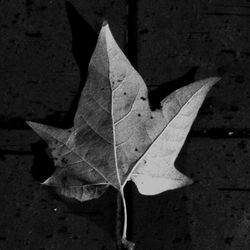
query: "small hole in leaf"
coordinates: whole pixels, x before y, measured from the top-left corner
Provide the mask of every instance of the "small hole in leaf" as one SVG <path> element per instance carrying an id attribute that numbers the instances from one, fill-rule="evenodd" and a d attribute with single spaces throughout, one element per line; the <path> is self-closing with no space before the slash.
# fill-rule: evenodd
<path id="1" fill-rule="evenodd" d="M 141 97 L 141 100 L 145 101 L 147 99 L 145 97 Z"/>
<path id="2" fill-rule="evenodd" d="M 153 116 L 151 116 L 150 119 L 153 119 Z"/>
<path id="3" fill-rule="evenodd" d="M 122 94 L 126 95 L 128 93 L 125 92 Z"/>
<path id="4" fill-rule="evenodd" d="M 135 147 L 135 151 L 138 151 L 137 147 L 136 149 Z"/>
<path id="5" fill-rule="evenodd" d="M 69 159 L 63 158 L 62 157 L 62 162 L 66 164 L 67 164 L 68 160 Z"/>
<path id="6" fill-rule="evenodd" d="M 141 114 L 140 113 L 136 116 L 141 117 Z"/>

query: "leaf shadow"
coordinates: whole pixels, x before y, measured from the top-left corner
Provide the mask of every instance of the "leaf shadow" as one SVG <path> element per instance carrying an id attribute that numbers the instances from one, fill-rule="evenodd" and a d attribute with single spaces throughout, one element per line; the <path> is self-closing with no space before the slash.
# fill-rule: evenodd
<path id="1" fill-rule="evenodd" d="M 100 198 L 91 200 L 85 202 L 81 202 L 74 199 L 68 198 L 58 194 L 53 187 L 45 186 L 43 188 L 45 189 L 47 194 L 48 200 L 53 205 L 61 203 L 61 209 L 60 217 L 67 221 L 81 221 L 81 217 L 86 218 L 89 223 L 90 221 L 90 228 L 92 223 L 96 226 L 104 231 L 108 235 L 107 239 L 111 239 L 115 246 L 116 238 L 116 221 L 115 217 L 116 209 L 116 196 L 117 192 L 114 188 L 109 188 Z M 90 235 L 94 235 L 86 229 L 84 236 L 82 231 L 80 234 L 84 237 L 88 237 L 89 233 Z"/>
<path id="2" fill-rule="evenodd" d="M 152 90 L 149 91 L 148 97 L 151 109 L 153 110 L 158 109 L 160 109 L 160 103 L 163 99 L 174 91 L 182 87 L 191 83 L 195 81 L 195 75 L 199 67 L 195 66 L 196 67 L 193 67 L 186 73 L 182 76 L 178 78 L 171 81 L 165 82 L 158 85 L 151 85 L 149 86 Z M 152 87 L 156 87 L 153 90 Z"/>
<path id="3" fill-rule="evenodd" d="M 69 111 L 65 114 L 61 114 L 60 112 L 56 112 L 52 115 L 45 118 L 42 123 L 63 128 L 68 128 L 72 126 L 74 117 L 80 97 L 82 89 L 84 88 L 86 78 L 87 78 L 88 69 L 88 65 L 96 43 L 97 39 L 97 34 L 87 22 L 83 19 L 70 2 L 66 1 L 65 3 L 68 20 L 71 28 L 72 36 L 72 53 L 75 60 L 79 68 L 80 72 L 80 82 L 78 90 L 76 95 L 72 101 Z M 55 167 L 52 161 L 49 157 L 47 151 L 47 144 L 41 140 L 36 143 L 32 145 L 32 149 L 34 156 L 34 163 L 31 169 L 31 173 L 33 178 L 38 181 L 42 182 L 48 178 L 48 177 L 54 173 Z M 24 125 L 27 127 L 27 124 Z"/>
<path id="4" fill-rule="evenodd" d="M 98 36 L 91 26 L 82 18 L 75 8 L 70 2 L 66 1 L 66 10 L 72 34 L 72 53 L 75 60 L 79 68 L 80 72 L 80 82 L 77 93 L 73 100 L 71 104 L 70 109 L 67 113 L 64 119 L 64 124 L 67 124 L 69 128 L 73 124 L 74 115 L 75 115 L 82 90 L 84 88 L 88 72 L 88 65 L 96 44 Z"/>
<path id="5" fill-rule="evenodd" d="M 187 208 L 186 204 L 189 199 L 186 193 L 186 188 L 183 188 L 167 191 L 157 195 L 149 196 L 140 194 L 137 189 L 134 183 L 130 183 L 133 195 L 131 206 L 134 213 L 129 216 L 129 231 L 128 239 L 136 243 L 136 249 L 140 250 L 143 249 L 165 249 L 165 246 L 168 246 L 168 249 L 191 249 L 192 244 L 191 240 Z M 130 227 L 131 220 L 134 228 Z"/>
<path id="6" fill-rule="evenodd" d="M 85 202 L 81 202 L 74 199 L 67 198 L 63 196 L 59 195 L 55 192 L 50 194 L 58 200 L 63 202 L 66 207 L 65 214 L 69 216 L 76 216 L 85 217 L 96 225 L 101 228 L 106 232 L 108 232 L 111 236 L 115 238 L 115 227 L 116 221 L 114 216 L 116 209 L 116 196 L 117 192 L 114 188 L 109 188 L 100 198 L 91 200 Z"/>
<path id="7" fill-rule="evenodd" d="M 41 183 L 51 176 L 55 170 L 55 167 L 52 160 L 49 157 L 47 150 L 47 144 L 45 141 L 41 140 L 39 140 L 39 141 L 31 145 L 32 150 L 34 157 L 33 163 L 31 168 L 30 172 L 33 178 L 37 181 L 41 182 Z"/>

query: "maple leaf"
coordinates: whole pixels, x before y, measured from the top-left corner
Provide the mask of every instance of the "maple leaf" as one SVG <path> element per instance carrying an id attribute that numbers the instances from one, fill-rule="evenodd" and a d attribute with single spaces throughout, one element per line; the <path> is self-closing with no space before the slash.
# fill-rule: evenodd
<path id="1" fill-rule="evenodd" d="M 43 139 L 47 141 L 56 167 L 55 173 L 42 184 L 56 187 L 57 191 L 62 195 L 82 201 L 99 198 L 110 185 L 120 192 L 124 206 L 124 224 L 122 241 L 128 248 L 133 249 L 133 244 L 126 240 L 127 216 L 125 200 L 123 190 L 127 181 L 132 180 L 136 185 L 140 193 L 147 195 L 155 195 L 170 189 L 178 188 L 193 183 L 190 179 L 178 171 L 174 166 L 174 162 L 182 146 L 208 90 L 220 79 L 216 77 L 198 81 L 174 91 L 161 102 L 161 110 L 151 111 L 148 99 L 148 93 L 146 85 L 141 77 L 132 66 L 115 41 L 110 31 L 108 24 L 104 23 L 101 29 L 95 49 L 89 64 L 87 82 L 82 92 L 72 128 L 66 130 L 36 123 L 31 121 L 27 122 Z"/>

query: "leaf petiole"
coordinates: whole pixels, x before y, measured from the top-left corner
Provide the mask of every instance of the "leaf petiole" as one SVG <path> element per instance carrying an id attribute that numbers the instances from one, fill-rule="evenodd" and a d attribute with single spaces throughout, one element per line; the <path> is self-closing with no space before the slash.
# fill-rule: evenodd
<path id="1" fill-rule="evenodd" d="M 122 188 L 120 191 L 120 193 L 122 200 L 123 205 L 124 217 L 123 230 L 122 239 L 121 241 L 124 246 L 127 250 L 134 250 L 135 245 L 136 244 L 132 242 L 127 240 L 127 211 L 126 202 L 123 190 Z"/>

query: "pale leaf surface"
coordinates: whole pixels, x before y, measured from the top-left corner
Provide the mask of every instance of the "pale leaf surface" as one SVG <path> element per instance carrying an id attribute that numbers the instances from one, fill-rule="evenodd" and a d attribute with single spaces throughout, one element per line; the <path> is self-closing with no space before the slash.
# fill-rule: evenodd
<path id="1" fill-rule="evenodd" d="M 89 64 L 87 81 L 82 92 L 72 128 L 64 130 L 32 122 L 27 122 L 40 136 L 48 142 L 56 168 L 55 173 L 42 184 L 55 186 L 60 194 L 83 201 L 97 198 L 104 193 L 108 186 L 113 186 L 121 192 L 128 180 L 133 180 L 142 194 L 155 194 L 191 183 L 190 179 L 175 169 L 174 162 L 183 144 L 194 119 L 208 91 L 219 78 L 211 78 L 193 83 L 174 92 L 163 100 L 161 110 L 151 111 L 148 100 L 147 88 L 142 78 L 132 66 L 115 41 L 110 31 L 109 26 L 105 23 L 101 29 L 95 49 Z"/>
<path id="2" fill-rule="evenodd" d="M 162 111 L 154 111 L 152 119 L 148 123 L 147 131 L 153 143 L 137 163 L 133 172 L 131 178 L 137 185 L 139 192 L 145 195 L 153 195 L 158 194 L 167 190 L 178 188 L 192 183 L 192 181 L 187 177 L 179 172 L 174 166 L 174 162 L 178 155 L 194 120 L 203 101 L 208 91 L 220 78 L 209 78 L 204 80 L 195 82 L 189 85 L 175 91 L 161 102 L 162 107 Z"/>

